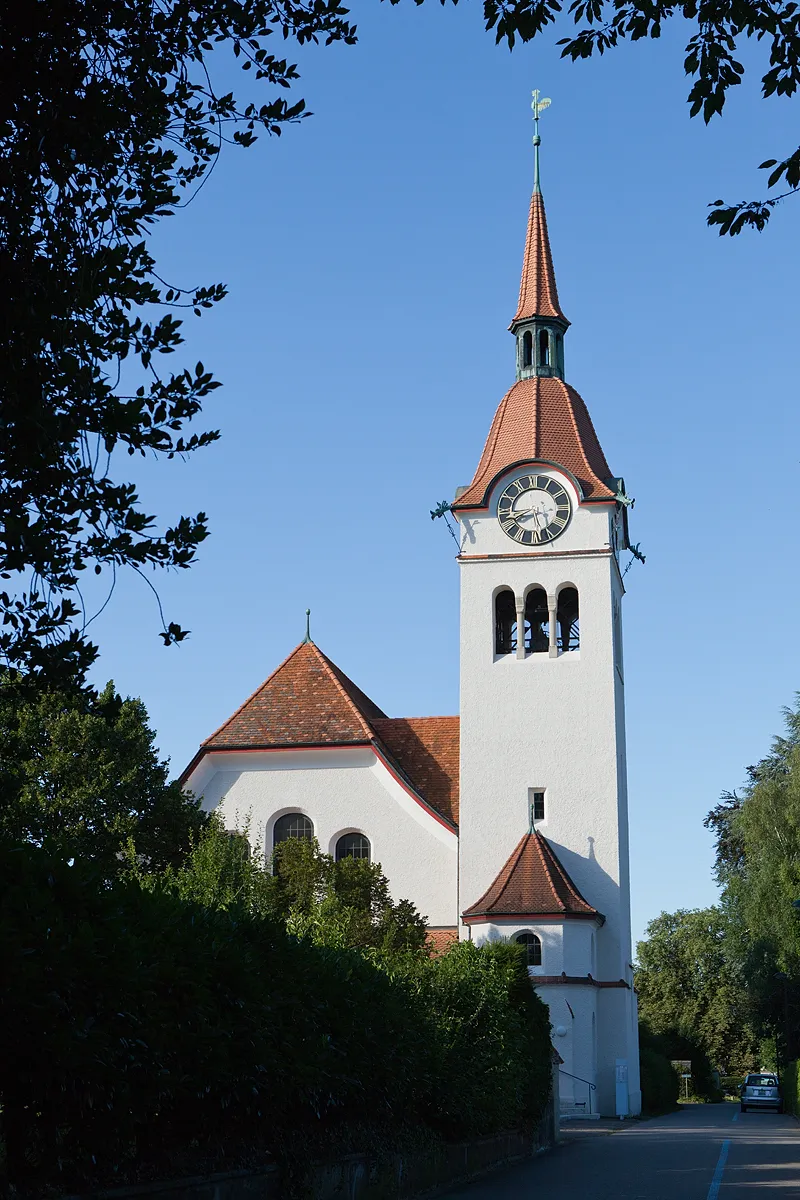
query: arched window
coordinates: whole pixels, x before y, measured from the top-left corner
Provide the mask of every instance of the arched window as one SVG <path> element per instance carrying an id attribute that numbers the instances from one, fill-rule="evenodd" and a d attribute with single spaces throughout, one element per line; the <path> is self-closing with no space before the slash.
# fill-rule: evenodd
<path id="1" fill-rule="evenodd" d="M 549 338 L 548 331 L 543 329 L 539 333 L 539 364 L 547 367 L 550 363 Z"/>
<path id="2" fill-rule="evenodd" d="M 282 816 L 275 822 L 273 833 L 273 848 L 282 842 L 291 839 L 302 839 L 311 840 L 314 836 L 314 827 L 312 821 L 302 813 L 290 813 Z"/>
<path id="3" fill-rule="evenodd" d="M 517 636 L 516 621 L 516 607 L 514 593 L 509 589 L 501 589 L 495 599 L 495 653 L 499 655 L 511 654 L 516 651 Z"/>
<path id="4" fill-rule="evenodd" d="M 549 616 L 547 595 L 543 588 L 533 588 L 527 593 L 525 605 L 525 648 L 527 653 L 546 653 L 549 648 Z"/>
<path id="5" fill-rule="evenodd" d="M 556 334 L 556 365 L 563 373 L 564 367 L 563 344 L 563 337 L 561 333 Z"/>
<path id="6" fill-rule="evenodd" d="M 558 649 L 563 652 L 580 649 L 579 617 L 579 602 L 577 590 L 573 587 L 565 587 L 559 592 L 557 605 Z"/>
<path id="7" fill-rule="evenodd" d="M 532 365 L 533 351 L 533 341 L 531 332 L 528 330 L 524 332 L 522 340 L 522 367 L 527 368 Z"/>
<path id="8" fill-rule="evenodd" d="M 369 862 L 371 857 L 371 846 L 368 838 L 360 833 L 349 833 L 341 836 L 337 841 L 335 849 L 335 858 L 337 862 L 347 858 L 362 859 Z"/>
<path id="9" fill-rule="evenodd" d="M 542 962 L 542 950 L 540 938 L 535 934 L 529 931 L 524 931 L 516 936 L 516 943 L 524 947 L 528 966 L 541 966 Z"/>

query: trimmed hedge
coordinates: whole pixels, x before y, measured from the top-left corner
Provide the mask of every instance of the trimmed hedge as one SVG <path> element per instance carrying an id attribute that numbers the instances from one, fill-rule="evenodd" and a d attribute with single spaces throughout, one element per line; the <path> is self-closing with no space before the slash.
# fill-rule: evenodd
<path id="1" fill-rule="evenodd" d="M 67 866 L 27 847 L 0 851 L 0 1090 L 9 1179 L 23 1195 L 40 1195 L 48 1188 L 83 1190 L 120 1180 L 219 1167 L 281 1152 L 288 1145 L 314 1146 L 331 1136 L 351 1151 L 362 1149 L 364 1128 L 414 1128 L 451 1139 L 486 1134 L 536 1121 L 549 1095 L 550 1045 L 547 1011 L 530 986 L 522 954 L 505 944 L 479 950 L 467 942 L 437 960 L 328 948 L 289 936 L 280 925 L 242 910 L 205 908 L 163 891 L 147 891 L 134 882 L 107 884 L 83 865 Z"/>
<path id="2" fill-rule="evenodd" d="M 639 1030 L 641 1091 L 643 1112 L 652 1115 L 675 1110 L 678 1106 L 680 1083 L 678 1075 L 672 1065 L 671 1045 L 668 1040 L 651 1032 L 647 1025 L 640 1023 Z"/>
<path id="3" fill-rule="evenodd" d="M 800 1063 L 797 1059 L 785 1065 L 781 1071 L 781 1093 L 783 1101 L 784 1111 L 800 1117 Z"/>
<path id="4" fill-rule="evenodd" d="M 642 1100 L 643 1111 L 648 1114 L 655 1114 L 672 1111 L 678 1107 L 679 1083 L 678 1075 L 667 1058 L 656 1050 L 641 1046 L 640 1053 L 640 1065 Z"/>

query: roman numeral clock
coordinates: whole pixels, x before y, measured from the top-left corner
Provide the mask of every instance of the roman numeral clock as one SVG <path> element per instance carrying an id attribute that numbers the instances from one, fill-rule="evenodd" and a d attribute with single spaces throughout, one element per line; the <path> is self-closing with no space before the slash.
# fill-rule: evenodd
<path id="1" fill-rule="evenodd" d="M 508 484 L 500 496 L 498 504 L 498 519 L 503 532 L 513 540 L 524 545 L 545 544 L 552 541 L 566 529 L 572 514 L 571 500 L 566 490 L 556 479 L 544 474 L 526 474 L 517 477 Z"/>

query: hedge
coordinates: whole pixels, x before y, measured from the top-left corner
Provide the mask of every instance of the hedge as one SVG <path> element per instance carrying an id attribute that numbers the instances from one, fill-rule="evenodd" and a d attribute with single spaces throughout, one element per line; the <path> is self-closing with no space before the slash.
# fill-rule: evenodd
<path id="1" fill-rule="evenodd" d="M 781 1094 L 783 1102 L 784 1110 L 796 1116 L 800 1116 L 800 1062 L 794 1060 L 786 1064 L 781 1070 L 780 1080 L 781 1084 Z"/>
<path id="2" fill-rule="evenodd" d="M 289 936 L 279 924 L 243 911 L 206 908 L 132 882 L 106 883 L 88 868 L 50 860 L 41 850 L 0 847 L 0 1089 L 9 1178 L 21 1195 L 41 1195 L 49 1188 L 66 1191 L 252 1161 L 255 1154 L 280 1156 L 287 1145 L 315 1145 L 334 1132 L 343 1148 L 359 1150 L 364 1128 L 416 1127 L 447 1139 L 489 1134 L 535 1121 L 548 1098 L 550 1045 L 547 1011 L 530 986 L 522 956 L 513 945 L 478 949 L 467 942 L 436 960 L 325 948 Z"/>

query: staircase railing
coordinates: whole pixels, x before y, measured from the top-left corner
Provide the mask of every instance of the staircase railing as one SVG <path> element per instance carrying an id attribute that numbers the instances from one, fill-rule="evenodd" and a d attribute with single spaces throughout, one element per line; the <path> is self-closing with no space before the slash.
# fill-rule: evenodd
<path id="1" fill-rule="evenodd" d="M 590 1081 L 577 1076 L 569 1072 L 563 1070 L 559 1067 L 559 1074 L 567 1076 L 582 1083 L 586 1084 L 589 1089 L 588 1095 L 589 1109 L 589 1116 L 592 1116 L 592 1092 L 596 1090 L 596 1085 Z"/>

